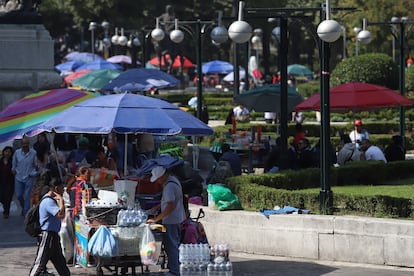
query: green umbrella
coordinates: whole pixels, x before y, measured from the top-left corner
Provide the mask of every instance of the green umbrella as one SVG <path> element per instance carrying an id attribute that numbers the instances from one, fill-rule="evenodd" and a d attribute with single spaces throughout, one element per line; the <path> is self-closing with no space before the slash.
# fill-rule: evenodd
<path id="1" fill-rule="evenodd" d="M 298 76 L 312 76 L 313 74 L 313 72 L 305 66 L 304 65 L 296 64 L 292 64 L 287 67 L 287 70 L 289 75 Z"/>
<path id="2" fill-rule="evenodd" d="M 237 95 L 234 99 L 235 102 L 241 104 L 250 110 L 254 110 L 258 112 L 280 112 L 280 84 L 272 84 L 258 87 Z M 294 87 L 288 87 L 288 111 L 294 111 L 294 107 L 298 104 L 304 100 Z"/>
<path id="3" fill-rule="evenodd" d="M 92 71 L 72 81 L 72 86 L 78 86 L 84 89 L 91 90 L 99 90 L 108 83 L 115 78 L 122 72 L 118 70 L 108 69 L 102 69 L 104 70 L 100 70 Z"/>

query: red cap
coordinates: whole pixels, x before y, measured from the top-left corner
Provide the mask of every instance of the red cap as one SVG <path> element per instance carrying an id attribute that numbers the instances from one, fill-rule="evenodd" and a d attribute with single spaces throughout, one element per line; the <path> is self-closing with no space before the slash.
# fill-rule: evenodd
<path id="1" fill-rule="evenodd" d="M 357 126 L 362 126 L 362 120 L 355 120 L 354 124 Z"/>

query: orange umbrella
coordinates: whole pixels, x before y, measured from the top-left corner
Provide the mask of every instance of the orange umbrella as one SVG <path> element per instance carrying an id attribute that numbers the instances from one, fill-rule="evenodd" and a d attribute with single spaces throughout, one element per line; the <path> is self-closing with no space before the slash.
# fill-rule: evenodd
<path id="1" fill-rule="evenodd" d="M 69 75 L 64 78 L 65 83 L 71 85 L 72 81 L 92 71 L 89 69 L 82 69 L 84 70 L 77 71 Z"/>

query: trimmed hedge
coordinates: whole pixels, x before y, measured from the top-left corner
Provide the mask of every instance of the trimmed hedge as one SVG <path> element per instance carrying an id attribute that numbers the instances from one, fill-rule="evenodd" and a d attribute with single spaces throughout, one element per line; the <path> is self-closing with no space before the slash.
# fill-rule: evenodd
<path id="1" fill-rule="evenodd" d="M 319 192 L 315 192 L 305 191 L 304 189 L 320 187 L 320 169 L 313 168 L 296 171 L 283 171 L 277 174 L 272 174 L 254 175 L 233 177 L 228 179 L 228 185 L 239 197 L 245 209 L 259 210 L 265 208 L 271 209 L 277 205 L 281 206 L 288 205 L 308 209 L 314 212 L 318 212 L 319 208 Z M 380 161 L 355 162 L 351 164 L 332 169 L 331 174 L 331 186 L 361 185 L 377 185 L 388 180 L 394 180 L 408 178 L 414 176 L 414 160 L 394 162 L 386 164 Z M 336 214 L 358 214 L 377 217 L 413 217 L 413 200 L 405 198 L 396 198 L 388 196 L 379 195 L 369 196 L 363 196 L 344 194 L 334 194 L 334 210 Z"/>

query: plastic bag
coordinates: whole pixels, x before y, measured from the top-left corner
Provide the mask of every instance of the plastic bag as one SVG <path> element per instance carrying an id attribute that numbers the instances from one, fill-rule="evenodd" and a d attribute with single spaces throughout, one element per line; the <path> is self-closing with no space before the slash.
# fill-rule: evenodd
<path id="1" fill-rule="evenodd" d="M 119 255 L 118 247 L 118 243 L 117 241 L 109 229 L 105 226 L 101 225 L 98 229 L 90 239 L 88 243 L 88 251 L 91 255 L 95 256 L 106 257 L 113 257 Z"/>
<path id="2" fill-rule="evenodd" d="M 147 224 L 143 227 L 145 227 L 143 234 L 141 243 L 140 250 L 141 263 L 145 265 L 156 265 L 158 260 L 158 255 L 155 238 L 154 237 L 150 228 L 149 224 Z"/>
<path id="3" fill-rule="evenodd" d="M 68 261 L 73 257 L 74 251 L 74 235 L 75 237 L 74 229 L 71 217 L 71 213 L 70 209 L 67 208 L 65 212 L 65 217 L 62 221 L 61 228 L 59 232 L 60 240 L 61 245 L 64 257 L 65 257 L 66 261 Z"/>
<path id="4" fill-rule="evenodd" d="M 237 195 L 233 194 L 230 189 L 220 185 L 217 185 L 209 184 L 207 190 L 208 192 L 211 196 L 214 203 L 218 210 L 222 211 L 225 210 L 241 210 L 242 208 L 240 201 Z"/>

